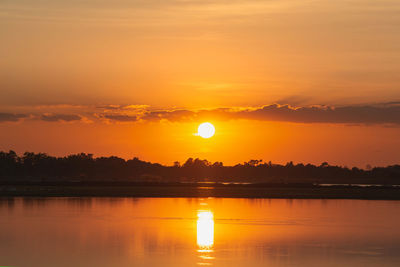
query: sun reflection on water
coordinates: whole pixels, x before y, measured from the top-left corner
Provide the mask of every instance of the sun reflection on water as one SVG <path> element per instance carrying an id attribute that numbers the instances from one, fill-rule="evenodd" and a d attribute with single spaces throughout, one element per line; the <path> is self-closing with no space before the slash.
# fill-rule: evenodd
<path id="1" fill-rule="evenodd" d="M 199 257 L 202 261 L 197 263 L 200 265 L 212 265 L 209 261 L 215 259 L 212 255 L 214 242 L 214 219 L 212 211 L 199 210 L 197 214 L 197 242 Z"/>
<path id="2" fill-rule="evenodd" d="M 210 211 L 198 211 L 197 228 L 197 243 L 198 247 L 202 250 L 208 250 L 212 249 L 214 242 L 214 224 L 213 213 Z"/>

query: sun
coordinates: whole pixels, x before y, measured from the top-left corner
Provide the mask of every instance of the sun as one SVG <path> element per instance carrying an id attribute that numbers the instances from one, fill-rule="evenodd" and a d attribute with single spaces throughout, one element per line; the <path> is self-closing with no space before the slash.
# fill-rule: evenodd
<path id="1" fill-rule="evenodd" d="M 215 128 L 211 123 L 207 122 L 200 124 L 198 128 L 198 131 L 197 135 L 202 137 L 203 138 L 208 138 L 212 137 L 215 133 Z"/>

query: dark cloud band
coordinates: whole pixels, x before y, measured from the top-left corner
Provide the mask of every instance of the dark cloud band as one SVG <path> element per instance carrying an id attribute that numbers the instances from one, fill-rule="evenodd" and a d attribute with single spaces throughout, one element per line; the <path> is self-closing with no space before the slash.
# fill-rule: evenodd
<path id="1" fill-rule="evenodd" d="M 50 122 L 64 122 L 96 120 L 97 119 L 108 122 L 121 122 L 130 123 L 140 121 L 162 121 L 179 122 L 213 120 L 236 120 L 240 119 L 264 121 L 276 121 L 300 123 L 331 123 L 354 124 L 385 124 L 400 125 L 400 106 L 399 102 L 393 102 L 377 105 L 354 105 L 334 107 L 324 106 L 293 107 L 288 105 L 282 105 L 274 104 L 257 107 L 225 108 L 205 109 L 200 110 L 180 109 L 163 109 L 153 110 L 147 106 L 143 105 L 138 105 L 124 106 L 114 105 L 112 110 L 108 108 L 99 113 L 92 112 L 89 107 L 82 107 L 76 112 L 82 115 L 75 114 L 59 113 L 47 113 L 36 115 L 29 113 L 24 114 L 10 113 L 0 113 L 0 122 L 15 122 L 25 118 L 30 118 Z"/>
<path id="2" fill-rule="evenodd" d="M 273 104 L 256 108 L 240 108 L 236 109 L 230 108 L 221 108 L 217 109 L 192 111 L 188 110 L 156 111 L 150 111 L 144 114 L 141 120 L 166 120 L 171 121 L 194 120 L 227 120 L 242 119 L 266 121 L 279 121 L 303 123 L 329 123 L 362 124 L 400 124 L 400 105 L 395 104 L 376 106 L 352 106 L 334 107 L 318 106 L 294 108 L 288 105 L 281 105 Z"/>
<path id="3" fill-rule="evenodd" d="M 56 122 L 61 121 L 68 122 L 75 121 L 79 121 L 83 118 L 79 115 L 71 114 L 42 114 L 40 118 L 41 120 L 49 122 Z"/>
<path id="4" fill-rule="evenodd" d="M 14 122 L 18 121 L 23 118 L 25 118 L 28 116 L 24 114 L 6 113 L 0 113 L 0 122 Z"/>
<path id="5" fill-rule="evenodd" d="M 110 121 L 121 122 L 133 122 L 137 121 L 137 116 L 128 115 L 122 114 L 100 114 L 98 117 L 106 119 Z"/>

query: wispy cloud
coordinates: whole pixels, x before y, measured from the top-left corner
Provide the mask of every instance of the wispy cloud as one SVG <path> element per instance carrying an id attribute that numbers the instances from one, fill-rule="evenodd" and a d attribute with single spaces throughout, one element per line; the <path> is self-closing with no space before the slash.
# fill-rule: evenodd
<path id="1" fill-rule="evenodd" d="M 71 114 L 44 114 L 40 116 L 40 118 L 42 121 L 53 122 L 57 122 L 61 121 L 66 122 L 79 121 L 83 118 L 79 115 Z"/>
<path id="2" fill-rule="evenodd" d="M 71 113 L 66 112 L 65 107 L 59 111 L 66 113 L 54 112 L 37 113 L 34 109 L 32 112 L 18 113 L 6 112 L 0 113 L 0 122 L 15 122 L 25 118 L 50 122 L 84 122 L 88 121 L 112 123 L 159 122 L 159 121 L 182 122 L 212 120 L 242 120 L 275 121 L 299 123 L 324 123 L 347 124 L 385 124 L 400 125 L 400 102 L 392 101 L 394 102 L 369 105 L 325 106 L 306 106 L 296 107 L 289 105 L 272 104 L 256 107 L 226 107 L 210 109 L 186 109 L 182 108 L 160 109 L 154 109 L 146 105 L 118 105 L 92 106 L 82 106 L 77 109 L 75 106 Z"/>
<path id="3" fill-rule="evenodd" d="M 294 107 L 287 105 L 272 104 L 259 107 L 229 108 L 221 108 L 206 110 L 200 110 L 196 111 L 188 110 L 149 111 L 140 119 L 149 121 L 160 120 L 176 121 L 195 120 L 230 120 L 241 119 L 265 121 L 277 121 L 301 123 L 332 123 L 355 124 L 400 124 L 400 106 L 396 104 L 353 106 L 340 106 L 342 107 L 320 106 Z"/>
<path id="4" fill-rule="evenodd" d="M 28 117 L 28 115 L 24 114 L 6 113 L 0 113 L 0 122 L 15 122 L 20 120 L 20 119 Z"/>
<path id="5" fill-rule="evenodd" d="M 104 119 L 109 122 L 133 122 L 137 121 L 137 117 L 135 116 L 123 114 L 96 114 L 97 117 L 100 118 Z"/>

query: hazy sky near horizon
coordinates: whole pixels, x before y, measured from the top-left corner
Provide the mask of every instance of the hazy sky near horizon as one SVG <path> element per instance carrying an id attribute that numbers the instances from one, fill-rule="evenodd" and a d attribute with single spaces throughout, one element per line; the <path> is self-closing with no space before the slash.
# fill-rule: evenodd
<path id="1" fill-rule="evenodd" d="M 345 165 L 392 164 L 400 161 L 400 81 L 400 2 L 393 0 L 306 0 L 302 1 L 286 0 L 163 0 L 84 0 L 2 0 L 0 6 L 0 149 L 43 151 L 59 155 L 84 151 L 102 155 L 116 154 L 125 157 L 138 156 L 147 160 L 169 163 L 192 156 L 234 163 L 253 158 L 284 162 L 290 160 L 316 163 L 324 161 Z M 216 124 L 217 136 L 203 141 L 193 135 L 198 124 L 206 120 Z"/>

